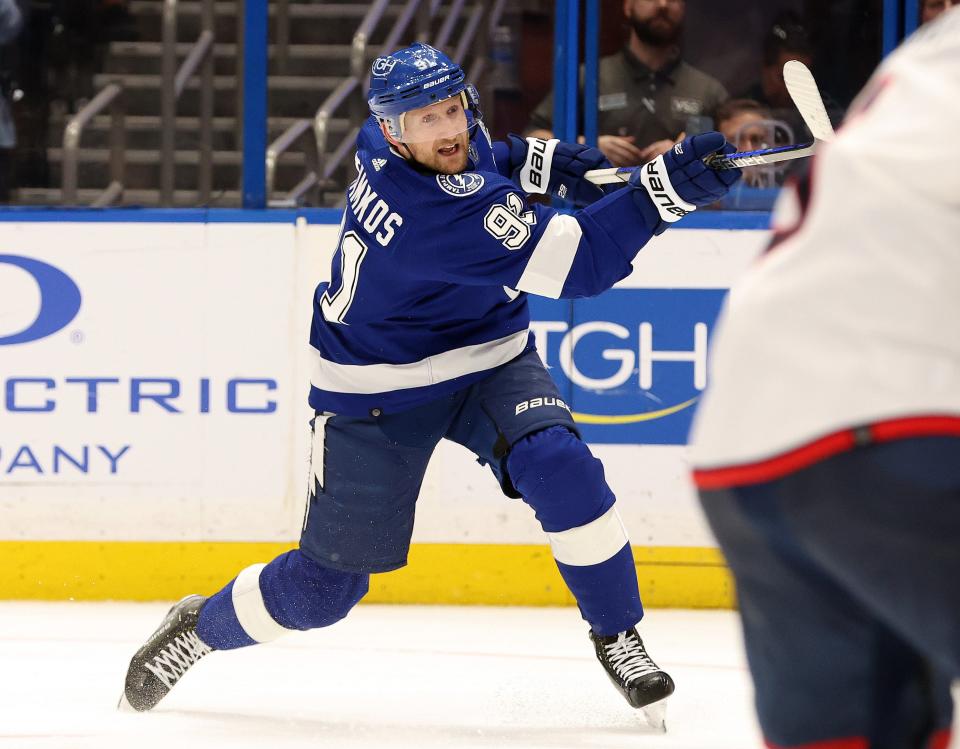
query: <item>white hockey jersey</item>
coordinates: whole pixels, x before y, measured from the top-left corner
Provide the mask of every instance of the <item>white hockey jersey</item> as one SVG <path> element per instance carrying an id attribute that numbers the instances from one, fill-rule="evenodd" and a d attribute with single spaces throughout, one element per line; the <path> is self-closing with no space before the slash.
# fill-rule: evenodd
<path id="1" fill-rule="evenodd" d="M 817 154 L 808 180 L 782 196 L 774 216 L 775 238 L 769 251 L 732 291 L 713 343 L 711 384 L 697 412 L 691 437 L 694 478 L 701 489 L 721 488 L 774 479 L 857 444 L 931 434 L 960 435 L 960 11 L 958 7 L 923 29 L 883 63 L 853 105 L 835 141 Z"/>

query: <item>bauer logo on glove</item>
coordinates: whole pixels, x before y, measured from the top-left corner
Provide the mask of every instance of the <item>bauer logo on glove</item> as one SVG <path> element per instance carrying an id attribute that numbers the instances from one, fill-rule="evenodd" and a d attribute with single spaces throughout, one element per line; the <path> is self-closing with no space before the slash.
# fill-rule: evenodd
<path id="1" fill-rule="evenodd" d="M 722 198 L 742 174 L 740 169 L 714 170 L 704 160 L 715 154 L 733 153 L 734 149 L 719 132 L 710 132 L 685 139 L 656 159 L 637 170 L 630 178 L 629 184 L 636 189 L 635 198 L 653 232 L 658 235 L 670 224 L 679 220 L 700 206 L 708 205 Z"/>
<path id="2" fill-rule="evenodd" d="M 579 206 L 589 205 L 604 196 L 602 189 L 586 180 L 586 175 L 589 171 L 610 166 L 604 155 L 598 149 L 579 144 L 564 143 L 556 139 L 545 140 L 533 137 L 523 139 L 515 135 L 508 135 L 511 162 L 516 164 L 513 175 L 514 180 L 527 194 L 550 194 L 568 200 Z"/>
<path id="3" fill-rule="evenodd" d="M 696 207 L 682 200 L 673 188 L 669 179 L 666 175 L 666 170 L 662 156 L 647 164 L 641 171 L 641 181 L 657 207 L 663 220 L 670 223 L 677 221 L 696 209 Z M 680 149 L 680 143 L 675 148 Z"/>

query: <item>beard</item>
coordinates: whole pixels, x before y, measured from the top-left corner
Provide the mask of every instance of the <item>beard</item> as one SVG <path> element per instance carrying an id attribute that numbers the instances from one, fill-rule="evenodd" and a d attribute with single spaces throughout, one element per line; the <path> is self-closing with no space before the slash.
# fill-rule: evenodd
<path id="1" fill-rule="evenodd" d="M 639 20 L 634 18 L 630 18 L 630 24 L 634 32 L 640 41 L 653 47 L 664 47 L 678 44 L 682 35 L 683 27 L 682 21 L 674 23 L 665 12 L 659 12 L 649 19 Z"/>
<path id="2" fill-rule="evenodd" d="M 448 140 L 435 142 L 431 144 L 413 144 L 410 148 L 411 157 L 423 168 L 443 174 L 457 174 L 464 171 L 467 166 L 469 143 L 469 134 L 464 132 Z M 459 147 L 449 156 L 442 156 L 438 151 L 442 146 L 451 146 L 455 144 Z"/>

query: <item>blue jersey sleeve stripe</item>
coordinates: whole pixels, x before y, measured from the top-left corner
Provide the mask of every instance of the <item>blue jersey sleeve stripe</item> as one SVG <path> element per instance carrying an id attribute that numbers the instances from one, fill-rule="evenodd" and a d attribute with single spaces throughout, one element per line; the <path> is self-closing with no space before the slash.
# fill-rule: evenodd
<path id="1" fill-rule="evenodd" d="M 555 299 L 560 297 L 582 239 L 582 227 L 574 216 L 558 214 L 551 218 L 530 255 L 524 270 L 515 288 L 537 295 Z"/>

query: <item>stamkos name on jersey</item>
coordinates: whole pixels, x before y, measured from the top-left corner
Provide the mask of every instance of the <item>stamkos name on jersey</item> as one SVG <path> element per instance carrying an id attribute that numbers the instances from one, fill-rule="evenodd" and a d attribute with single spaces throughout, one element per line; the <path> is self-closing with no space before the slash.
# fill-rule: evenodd
<path id="1" fill-rule="evenodd" d="M 570 411 L 569 407 L 562 399 L 554 397 L 539 397 L 527 400 L 516 404 L 515 411 L 516 416 L 528 410 L 545 406 L 557 406 Z"/>
<path id="2" fill-rule="evenodd" d="M 385 248 L 393 238 L 397 229 L 403 224 L 403 218 L 397 213 L 392 211 L 390 207 L 371 187 L 363 165 L 356 161 L 358 168 L 358 177 L 350 186 L 348 192 L 348 200 L 357 222 Z M 374 234 L 378 229 L 383 229 L 378 233 Z"/>

